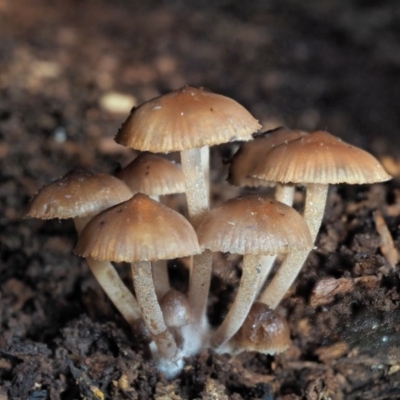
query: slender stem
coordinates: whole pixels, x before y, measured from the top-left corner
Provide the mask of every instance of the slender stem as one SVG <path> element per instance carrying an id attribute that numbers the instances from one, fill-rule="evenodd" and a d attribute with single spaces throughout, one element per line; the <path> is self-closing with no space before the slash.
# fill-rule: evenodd
<path id="1" fill-rule="evenodd" d="M 190 269 L 190 276 L 188 297 L 190 309 L 191 310 L 193 323 L 197 325 L 201 325 L 206 311 L 209 290 L 212 272 L 212 253 L 207 250 L 201 254 L 193 256 L 193 262 Z"/>
<path id="2" fill-rule="evenodd" d="M 267 255 L 260 257 L 260 271 L 258 284 L 257 289 L 257 295 L 261 291 L 268 276 L 273 266 L 274 262 L 276 258 L 276 255 L 273 256 Z"/>
<path id="3" fill-rule="evenodd" d="M 325 184 L 307 184 L 306 200 L 305 203 L 304 218 L 310 230 L 312 241 L 314 243 L 322 222 L 323 217 L 327 198 L 329 185 Z"/>
<path id="4" fill-rule="evenodd" d="M 168 269 L 167 260 L 159 260 L 152 263 L 152 273 L 155 290 L 158 298 L 161 299 L 163 295 L 167 293 L 170 289 L 170 285 Z"/>
<path id="5" fill-rule="evenodd" d="M 191 149 L 189 150 L 181 151 L 181 158 L 182 168 L 184 175 L 187 201 L 190 220 L 195 229 L 206 215 L 209 211 L 209 203 L 207 187 L 204 176 L 204 172 L 202 164 L 201 149 Z M 193 317 L 193 324 L 196 326 L 201 326 L 205 315 L 212 270 L 212 256 L 210 252 L 206 251 L 200 255 L 194 256 L 190 272 L 190 277 L 188 298 Z"/>
<path id="6" fill-rule="evenodd" d="M 209 146 L 205 146 L 200 149 L 201 155 L 201 160 L 203 171 L 208 198 L 209 200 L 210 196 L 210 184 L 211 186 L 210 177 L 210 151 Z"/>
<path id="7" fill-rule="evenodd" d="M 201 158 L 201 149 L 190 149 L 188 150 L 181 151 L 181 157 L 182 169 L 184 174 L 186 194 L 188 206 L 189 215 L 191 222 L 195 230 L 203 218 L 209 211 L 209 204 L 207 190 Z"/>
<path id="8" fill-rule="evenodd" d="M 133 295 L 127 288 L 122 281 L 119 275 L 110 262 L 106 261 L 98 261 L 88 257 L 86 260 L 93 274 L 108 297 L 128 323 L 134 328 L 135 324 L 141 317 L 139 306 Z"/>
<path id="9" fill-rule="evenodd" d="M 259 277 L 258 271 L 260 260 L 260 255 L 248 255 L 244 255 L 243 262 L 243 270 L 239 288 L 234 301 L 226 317 L 221 325 L 214 334 L 211 340 L 213 348 L 217 349 L 222 346 L 237 332 L 243 323 L 254 301 L 256 294 Z"/>
<path id="10" fill-rule="evenodd" d="M 121 314 L 134 329 L 136 321 L 141 318 L 139 306 L 134 296 L 125 285 L 112 264 L 107 261 L 98 261 L 91 258 L 86 258 L 88 265 L 96 279 L 111 301 Z M 80 233 L 91 217 L 87 217 L 83 218 L 75 218 L 74 221 L 78 234 Z"/>
<path id="11" fill-rule="evenodd" d="M 149 332 L 157 347 L 159 357 L 163 359 L 173 360 L 177 357 L 178 351 L 177 346 L 170 331 L 168 329 L 164 321 L 162 312 L 156 296 L 152 279 L 151 267 L 151 263 L 147 261 L 140 262 L 135 262 L 131 263 L 133 281 L 136 295 L 142 312 L 142 317 Z"/>
<path id="12" fill-rule="evenodd" d="M 283 298 L 286 293 L 296 278 L 308 256 L 310 250 L 304 250 L 287 254 L 281 266 L 270 283 L 260 296 L 259 301 L 268 305 L 270 308 L 275 309 Z"/>
<path id="13" fill-rule="evenodd" d="M 278 201 L 291 207 L 293 206 L 294 197 L 295 189 L 294 185 L 291 185 L 278 183 L 276 184 L 275 193 L 275 199 Z"/>

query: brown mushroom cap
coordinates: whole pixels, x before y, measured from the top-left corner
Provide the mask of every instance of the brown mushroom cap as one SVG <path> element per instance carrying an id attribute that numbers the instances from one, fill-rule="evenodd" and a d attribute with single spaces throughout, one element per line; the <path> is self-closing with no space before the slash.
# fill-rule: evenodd
<path id="1" fill-rule="evenodd" d="M 270 151 L 277 146 L 299 138 L 309 134 L 307 132 L 300 130 L 291 130 L 281 127 L 271 131 L 267 131 L 261 135 L 257 135 L 254 140 L 243 143 L 232 159 L 229 170 L 229 175 L 227 180 L 230 184 L 241 187 L 246 186 L 252 187 L 267 186 L 273 185 L 273 182 L 260 179 L 249 176 L 249 173 L 255 169 L 258 163 L 264 159 Z"/>
<path id="2" fill-rule="evenodd" d="M 172 259 L 200 253 L 200 251 L 195 231 L 188 221 L 178 213 L 143 194 L 138 193 L 129 200 L 108 209 L 94 217 L 86 226 L 82 232 L 73 253 L 81 256 L 103 261 L 127 262 L 144 261 L 154 261 L 162 259 Z"/>
<path id="3" fill-rule="evenodd" d="M 326 132 L 317 131 L 308 135 L 278 146 L 269 152 L 267 157 L 259 163 L 251 175 L 258 178 L 285 183 L 301 183 L 334 184 L 342 183 L 357 184 L 365 184 L 385 181 L 392 178 L 384 170 L 381 164 L 370 154 L 363 150 L 353 146 Z"/>
<path id="4" fill-rule="evenodd" d="M 120 180 L 110 175 L 101 173 L 96 174 L 84 169 L 78 169 L 70 172 L 61 178 L 42 188 L 32 200 L 25 215 L 29 217 L 44 219 L 51 219 L 55 218 L 64 219 L 94 215 L 107 208 L 124 201 L 132 197 L 132 193 L 128 187 Z"/>
<path id="5" fill-rule="evenodd" d="M 312 249 L 312 244 L 309 229 L 301 216 L 292 208 L 276 201 L 260 195 L 249 195 L 230 200 L 213 209 L 204 219 L 197 230 L 200 246 L 203 249 L 241 254 L 267 254 L 271 255 L 298 250 Z"/>
<path id="6" fill-rule="evenodd" d="M 185 192 L 184 176 L 180 165 L 173 162 L 161 156 L 146 152 L 141 154 L 115 175 L 120 179 L 134 192 L 140 192 L 149 195 L 165 195 Z"/>
<path id="7" fill-rule="evenodd" d="M 115 139 L 117 143 L 142 151 L 160 152 L 165 153 L 209 146 L 236 140 L 250 140 L 252 133 L 260 129 L 260 125 L 245 108 L 232 99 L 203 89 L 186 86 L 180 89 L 153 99 L 142 104 L 133 110 L 117 134 Z"/>
<path id="8" fill-rule="evenodd" d="M 285 319 L 277 314 L 266 305 L 260 302 L 255 302 L 252 306 L 250 311 L 245 321 L 240 329 L 236 334 L 232 340 L 239 349 L 247 351 L 254 351 L 266 354 L 273 354 L 285 351 L 291 345 L 290 334 L 290 330 L 288 324 Z"/>

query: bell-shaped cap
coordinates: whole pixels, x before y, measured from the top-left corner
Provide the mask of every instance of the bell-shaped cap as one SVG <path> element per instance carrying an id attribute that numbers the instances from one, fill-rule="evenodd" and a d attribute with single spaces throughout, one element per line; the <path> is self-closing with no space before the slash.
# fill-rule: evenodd
<path id="1" fill-rule="evenodd" d="M 385 181 L 391 179 L 377 159 L 367 152 L 359 148 L 353 146 L 326 132 L 317 131 L 308 135 L 278 146 L 269 152 L 266 158 L 258 163 L 251 175 L 257 178 L 285 183 L 300 183 L 333 184 L 343 183 L 356 184 L 365 184 Z"/>
<path id="2" fill-rule="evenodd" d="M 117 143 L 142 151 L 146 151 L 167 153 L 173 151 L 179 151 L 224 143 L 237 140 L 251 140 L 252 134 L 260 129 L 260 125 L 245 108 L 232 99 L 212 92 L 205 89 L 186 86 L 180 89 L 148 101 L 133 109 L 128 118 L 124 123 L 115 138 Z"/>
<path id="3" fill-rule="evenodd" d="M 102 173 L 93 173 L 85 169 L 77 169 L 70 172 L 61 178 L 42 188 L 32 200 L 25 215 L 28 217 L 43 219 L 51 219 L 55 218 L 64 219 L 79 217 L 84 217 L 94 215 L 114 205 L 122 202 L 132 197 L 132 192 L 122 181 L 110 175 Z"/>
<path id="4" fill-rule="evenodd" d="M 236 348 L 238 352 L 243 351 L 253 351 L 271 355 L 285 351 L 291 345 L 290 333 L 290 329 L 286 320 L 268 307 L 267 305 L 260 302 L 255 302 L 252 306 L 250 311 L 245 321 L 240 329 L 233 338 L 231 345 Z"/>
<path id="5" fill-rule="evenodd" d="M 229 173 L 227 180 L 230 184 L 241 187 L 249 186 L 250 187 L 271 186 L 275 185 L 275 182 L 260 179 L 249 176 L 249 173 L 252 172 L 260 161 L 262 162 L 269 152 L 277 146 L 299 138 L 309 134 L 307 132 L 300 130 L 291 130 L 281 127 L 271 131 L 267 131 L 261 135 L 257 135 L 253 140 L 243 143 L 232 159 L 230 164 Z"/>
<path id="6" fill-rule="evenodd" d="M 79 238 L 77 245 L 74 250 L 75 254 L 85 257 L 90 257 L 97 260 L 121 262 L 150 261 L 178 258 L 200 253 L 200 251 L 195 231 L 188 221 L 180 214 L 143 194 L 138 193 L 129 200 L 108 209 L 97 215 L 86 225 Z"/>
<path id="7" fill-rule="evenodd" d="M 267 254 L 271 255 L 299 250 L 312 249 L 312 243 L 309 230 L 303 218 L 292 208 L 267 197 L 258 195 L 249 195 L 230 200 L 213 209 L 202 221 L 197 230 L 200 245 L 202 249 L 208 249 L 215 252 L 217 251 L 241 254 Z"/>
<path id="8" fill-rule="evenodd" d="M 173 162 L 159 155 L 146 152 L 141 154 L 115 175 L 124 182 L 134 193 L 139 192 L 148 195 L 164 195 L 180 193 L 184 193 L 185 189 L 184 176 L 180 165 Z"/>

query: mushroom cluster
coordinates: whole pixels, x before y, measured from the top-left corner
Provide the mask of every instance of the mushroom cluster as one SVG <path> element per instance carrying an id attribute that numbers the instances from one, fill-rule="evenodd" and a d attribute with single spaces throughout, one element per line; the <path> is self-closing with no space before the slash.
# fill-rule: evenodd
<path id="1" fill-rule="evenodd" d="M 308 132 L 279 128 L 261 134 L 257 132 L 261 127 L 248 111 L 235 101 L 202 88 L 185 87 L 153 99 L 133 109 L 116 136 L 116 142 L 141 152 L 130 164 L 114 176 L 80 169 L 71 172 L 40 190 L 30 203 L 26 216 L 44 219 L 73 217 L 79 236 L 74 253 L 85 258 L 97 280 L 117 309 L 136 333 L 140 332 L 147 343 L 160 370 L 170 379 L 182 370 L 185 358 L 209 347 L 219 352 L 255 351 L 271 354 L 283 351 L 291 344 L 288 324 L 275 310 L 299 272 L 314 244 L 323 216 L 329 184 L 343 183 L 362 184 L 386 181 L 391 178 L 373 156 L 325 132 Z M 212 270 L 212 252 L 228 252 L 243 255 L 242 274 L 235 298 L 220 326 L 210 327 L 206 313 Z M 228 182 L 239 187 L 276 187 L 275 199 L 259 194 L 245 194 L 209 209 L 209 146 L 234 141 L 244 142 L 231 160 Z M 188 291 L 184 293 L 170 286 L 167 260 L 190 256 Z M 185 192 L 190 219 L 162 204 L 159 196 Z M 129 262 L 133 281 L 132 287 L 126 287 L 111 262 Z M 304 211 L 301 215 L 292 206 L 296 184 L 307 187 Z M 181 165 L 175 164 L 158 153 L 180 152 Z M 283 259 L 272 280 L 267 279 L 278 255 Z"/>

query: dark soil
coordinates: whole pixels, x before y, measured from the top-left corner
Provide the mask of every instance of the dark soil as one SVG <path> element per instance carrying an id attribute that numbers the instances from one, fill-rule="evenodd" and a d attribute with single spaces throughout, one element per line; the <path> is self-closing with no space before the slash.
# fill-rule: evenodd
<path id="1" fill-rule="evenodd" d="M 400 8 L 396 1 L 300 1 L 242 2 L 230 1 L 183 2 L 63 1 L 0 0 L 0 400 L 9 399 L 279 399 L 400 399 L 400 275 L 383 244 L 384 233 L 377 231 L 376 222 L 382 216 L 396 247 L 400 248 L 400 171 L 398 126 L 400 121 Z M 274 357 L 247 353 L 234 357 L 206 351 L 188 362 L 179 378 L 167 383 L 148 358 L 139 337 L 131 332 L 95 282 L 83 260 L 70 254 L 76 238 L 72 222 L 22 220 L 24 207 L 39 188 L 78 166 L 111 172 L 132 158 L 132 152 L 113 143 L 112 138 L 128 112 L 113 112 L 100 100 L 112 92 L 127 94 L 137 103 L 186 84 L 207 86 L 244 104 L 269 129 L 281 124 L 308 129 L 324 128 L 377 155 L 395 179 L 389 183 L 362 187 L 339 186 L 331 189 L 326 215 L 317 243 L 295 285 L 277 310 L 290 322 L 293 345 L 286 353 Z M 216 256 L 209 311 L 211 322 L 218 323 L 241 273 L 237 257 Z M 237 190 L 226 186 L 222 158 L 229 156 L 235 146 L 213 149 L 214 202 L 234 196 Z M 176 262 L 170 264 L 177 286 L 185 288 L 185 269 Z M 124 264 L 118 267 L 127 285 L 131 286 L 128 269 Z M 180 197 L 172 200 L 179 205 Z"/>

